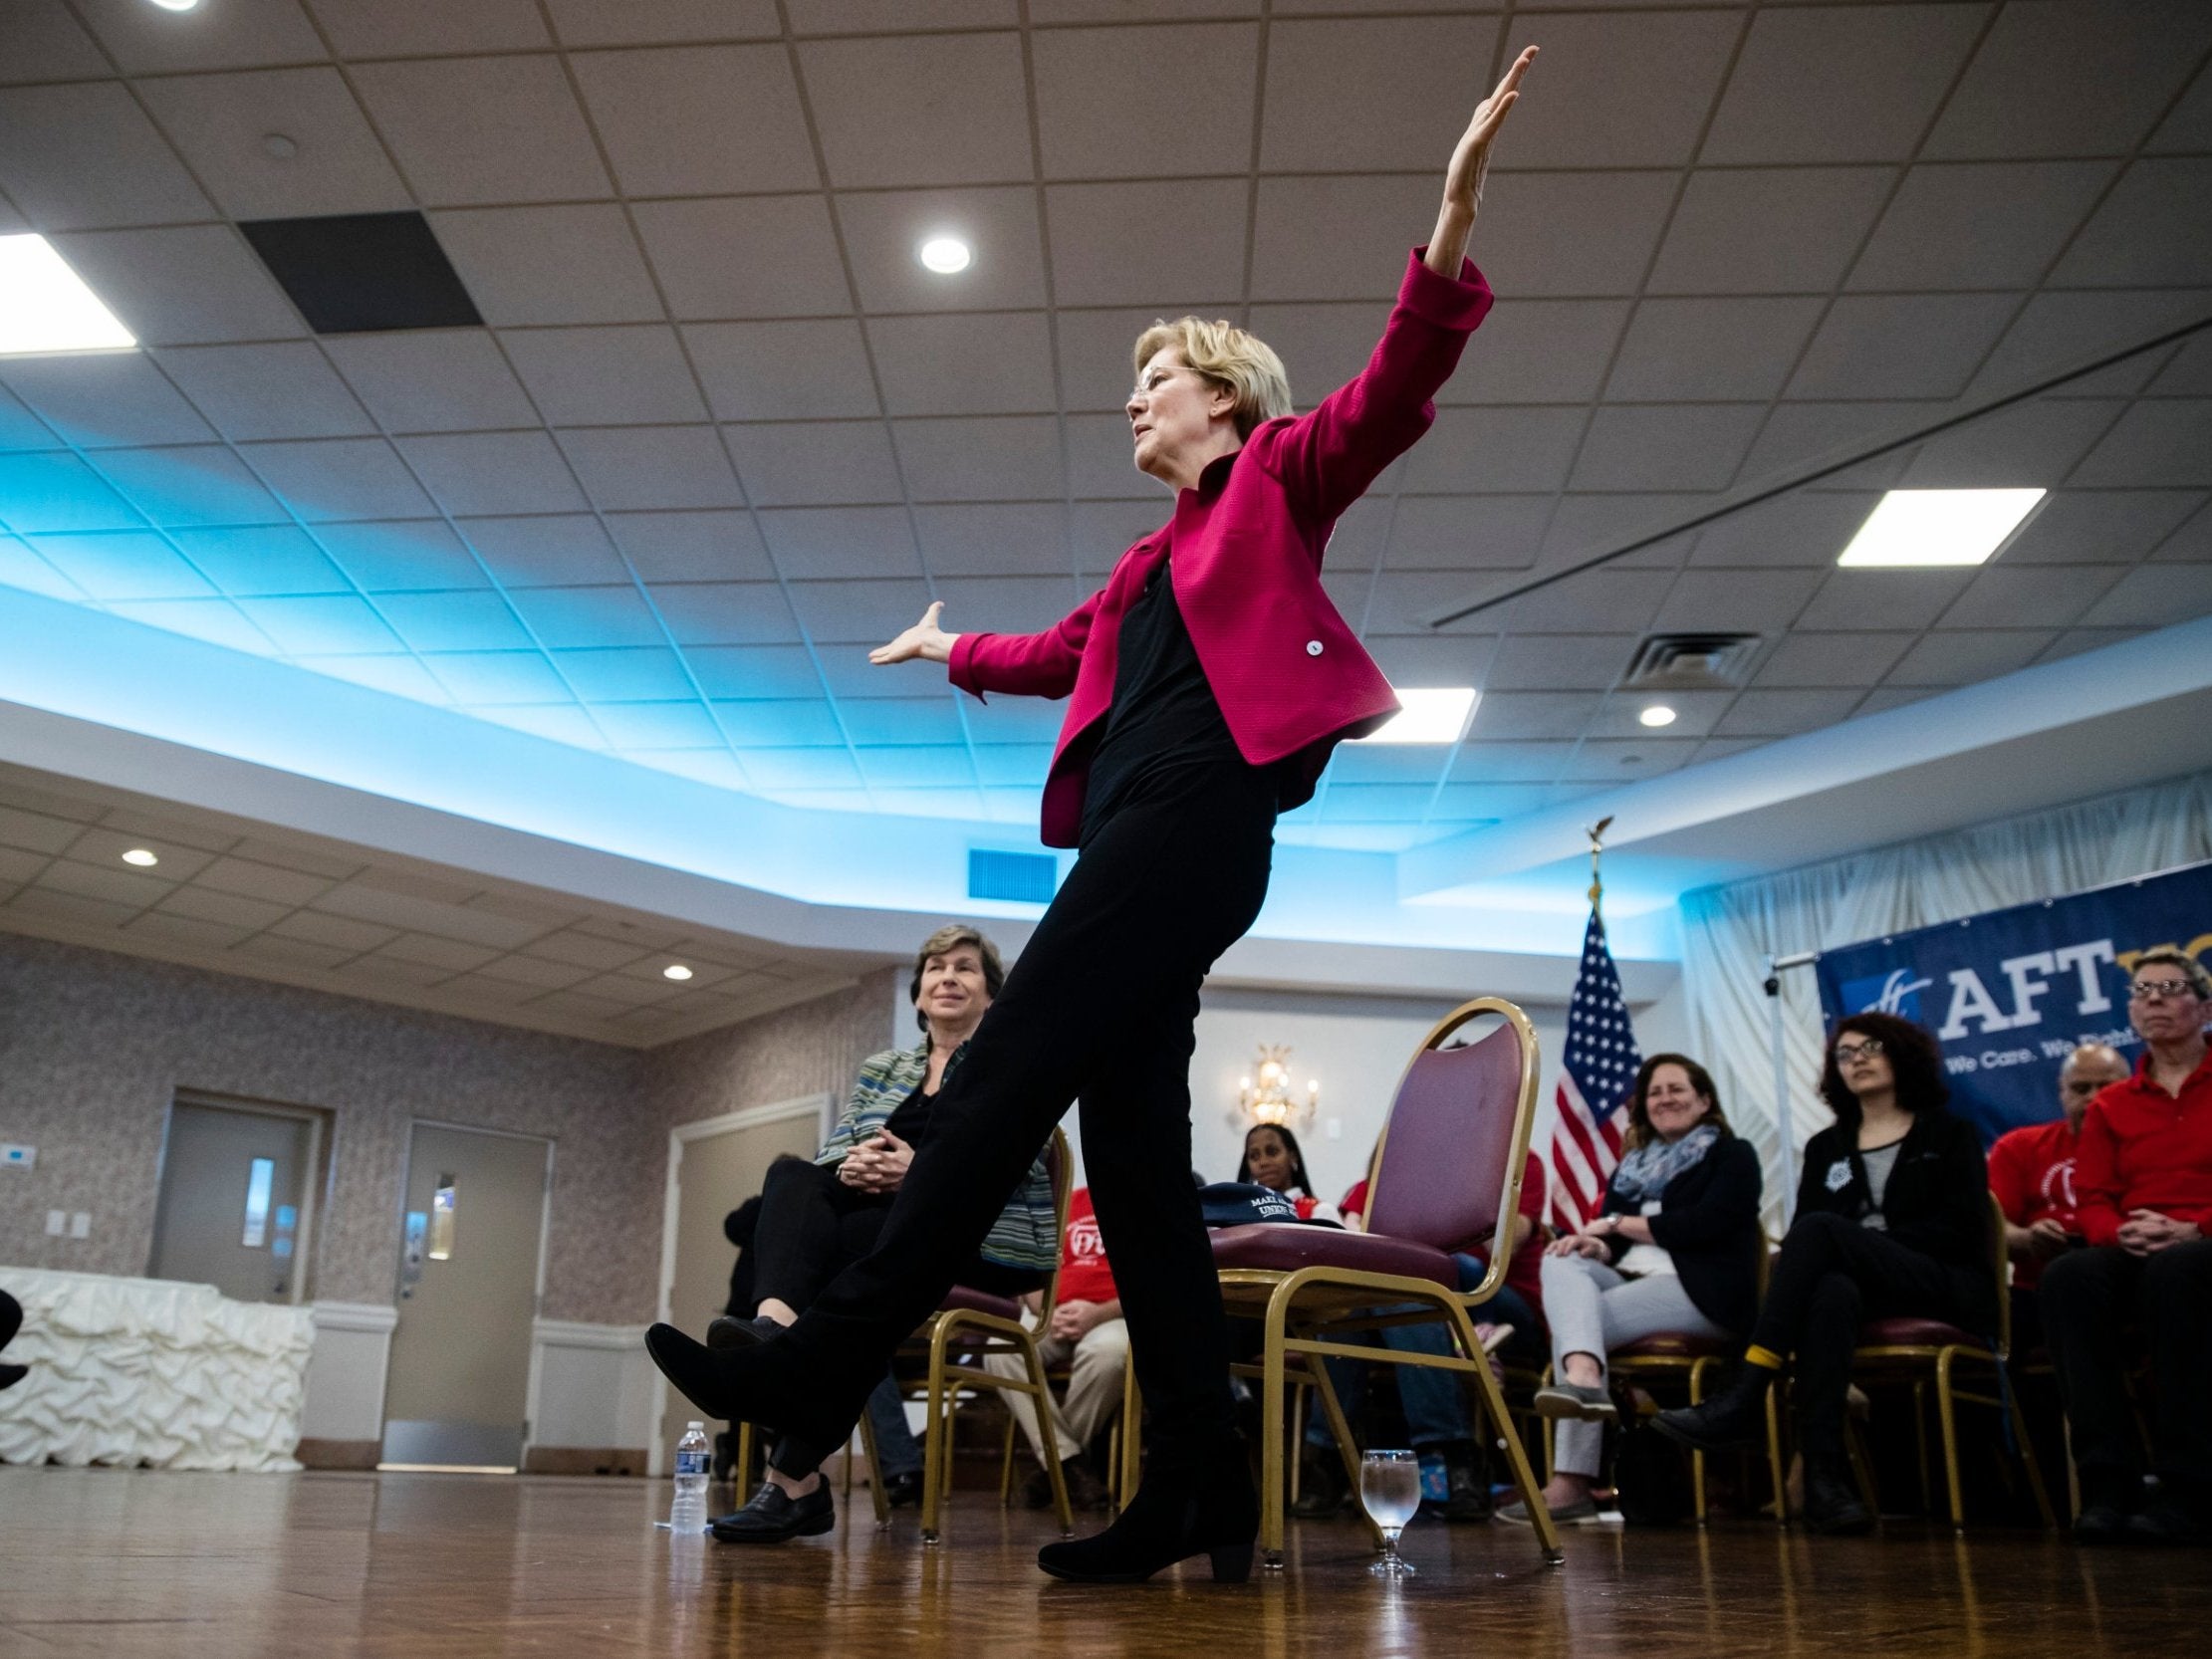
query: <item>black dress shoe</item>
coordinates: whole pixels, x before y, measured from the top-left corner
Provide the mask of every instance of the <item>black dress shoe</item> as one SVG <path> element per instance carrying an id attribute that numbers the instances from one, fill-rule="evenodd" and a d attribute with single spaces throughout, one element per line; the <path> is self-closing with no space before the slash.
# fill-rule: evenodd
<path id="1" fill-rule="evenodd" d="M 1811 1450 L 1807 1451 L 1804 1524 L 1809 1532 L 1823 1536 L 1860 1536 L 1872 1531 L 1874 1517 L 1858 1495 L 1845 1454 L 1840 1450 L 1825 1452 Z"/>
<path id="2" fill-rule="evenodd" d="M 2130 1540 L 2160 1545 L 2201 1546 L 2212 1542 L 2212 1527 L 2207 1527 L 2205 1514 L 2179 1497 L 2163 1495 L 2126 1520 L 2126 1536 Z"/>
<path id="3" fill-rule="evenodd" d="M 1063 1461 L 1062 1474 L 1072 1512 L 1103 1511 L 1111 1508 L 1111 1494 L 1080 1456 Z M 1021 1494 L 1024 1507 L 1033 1510 L 1048 1510 L 1054 1503 L 1049 1473 L 1040 1466 L 1026 1478 Z"/>
<path id="4" fill-rule="evenodd" d="M 2141 1480 L 2085 1471 L 2082 1478 L 2082 1506 L 2071 1531 L 2077 1544 L 2094 1547 L 2122 1544 L 2131 1540 L 2129 1522 L 2140 1502 Z"/>
<path id="5" fill-rule="evenodd" d="M 1240 1445 L 1188 1467 L 1150 1467 L 1135 1498 L 1109 1528 L 1091 1539 L 1047 1544 L 1037 1555 L 1041 1570 L 1064 1580 L 1093 1583 L 1137 1583 L 1179 1560 L 1206 1554 L 1215 1582 L 1242 1583 L 1249 1577 L 1258 1528 L 1258 1503 Z"/>
<path id="6" fill-rule="evenodd" d="M 793 1499 L 771 1482 L 765 1482 L 745 1507 L 731 1515 L 714 1520 L 709 1529 L 718 1540 L 731 1543 L 769 1543 L 830 1533 L 835 1527 L 835 1503 L 828 1481 L 824 1478 L 812 1493 Z"/>
<path id="7" fill-rule="evenodd" d="M 705 1344 L 708 1348 L 718 1350 L 747 1345 L 754 1345 L 774 1340 L 785 1328 L 780 1322 L 764 1316 L 743 1319 L 725 1315 L 714 1318 L 707 1327 Z"/>
<path id="8" fill-rule="evenodd" d="M 1765 1437 L 1767 1392 L 1776 1372 L 1746 1364 L 1724 1392 L 1698 1406 L 1660 1411 L 1652 1424 L 1669 1439 L 1698 1451 L 1719 1452 L 1759 1443 Z"/>
<path id="9" fill-rule="evenodd" d="M 885 1497 L 890 1508 L 917 1506 L 921 1502 L 924 1486 L 922 1472 L 910 1471 L 886 1476 L 884 1482 Z"/>

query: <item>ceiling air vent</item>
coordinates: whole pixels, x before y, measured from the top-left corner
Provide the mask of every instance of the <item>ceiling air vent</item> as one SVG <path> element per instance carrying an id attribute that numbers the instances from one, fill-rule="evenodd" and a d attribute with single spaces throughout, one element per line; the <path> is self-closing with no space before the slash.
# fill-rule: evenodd
<path id="1" fill-rule="evenodd" d="M 1059 859 L 1052 854 L 970 848 L 968 863 L 968 888 L 970 897 L 1049 904 L 1055 895 L 1059 874 Z"/>
<path id="2" fill-rule="evenodd" d="M 1623 687 L 1630 690 L 1683 690 L 1732 689 L 1744 683 L 1760 644 L 1760 635 L 1738 633 L 1681 633 L 1650 635 L 1640 643 L 1626 671 Z"/>

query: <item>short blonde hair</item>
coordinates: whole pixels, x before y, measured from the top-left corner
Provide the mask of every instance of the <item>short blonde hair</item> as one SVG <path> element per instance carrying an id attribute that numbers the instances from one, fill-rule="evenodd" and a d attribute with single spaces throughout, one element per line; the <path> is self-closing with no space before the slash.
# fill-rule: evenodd
<path id="1" fill-rule="evenodd" d="M 1230 390 L 1235 398 L 1234 417 L 1240 436 L 1247 437 L 1260 422 L 1291 413 L 1294 407 L 1286 370 L 1278 355 L 1256 336 L 1226 321 L 1207 322 L 1191 315 L 1170 322 L 1159 320 L 1141 334 L 1133 350 L 1133 370 L 1140 377 L 1146 364 L 1162 350 L 1173 348 L 1187 365 L 1205 378 Z"/>

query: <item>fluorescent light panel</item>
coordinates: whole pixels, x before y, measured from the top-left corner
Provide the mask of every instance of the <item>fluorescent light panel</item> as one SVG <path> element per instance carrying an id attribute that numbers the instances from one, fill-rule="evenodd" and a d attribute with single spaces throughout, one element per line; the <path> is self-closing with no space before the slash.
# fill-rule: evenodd
<path id="1" fill-rule="evenodd" d="M 1457 742 L 1467 726 L 1478 696 L 1474 688 L 1445 688 L 1417 689 L 1395 688 L 1402 710 L 1376 731 L 1353 742 L 1372 744 L 1449 744 Z"/>
<path id="2" fill-rule="evenodd" d="M 43 235 L 31 234 L 0 236 L 0 356 L 15 356 L 128 350 L 136 347 L 137 341 L 66 263 Z"/>
<path id="3" fill-rule="evenodd" d="M 1989 561 L 2048 493 L 2040 488 L 2017 489 L 1888 491 L 1838 561 L 1841 566 L 1903 568 L 1977 566 Z"/>

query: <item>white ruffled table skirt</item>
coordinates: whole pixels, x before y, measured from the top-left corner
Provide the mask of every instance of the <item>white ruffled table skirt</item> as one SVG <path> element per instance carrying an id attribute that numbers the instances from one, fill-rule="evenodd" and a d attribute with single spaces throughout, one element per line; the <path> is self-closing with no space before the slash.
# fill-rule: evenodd
<path id="1" fill-rule="evenodd" d="M 0 1286 L 23 1303 L 25 1323 L 4 1357 L 31 1367 L 26 1379 L 0 1395 L 0 1463 L 102 1465 L 205 1471 L 292 1471 L 299 1436 L 306 1370 L 315 1336 L 308 1308 L 232 1302 L 207 1286 L 0 1267 Z"/>

